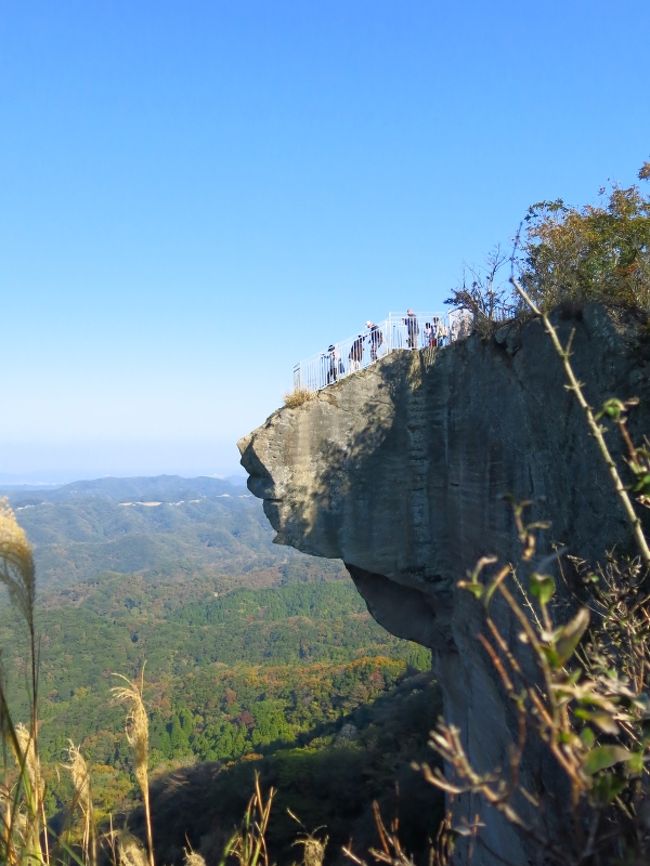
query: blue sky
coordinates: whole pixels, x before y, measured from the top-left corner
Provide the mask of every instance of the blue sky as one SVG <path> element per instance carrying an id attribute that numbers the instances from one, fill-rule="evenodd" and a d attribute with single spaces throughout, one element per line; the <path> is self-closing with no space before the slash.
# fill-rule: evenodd
<path id="1" fill-rule="evenodd" d="M 291 365 L 393 309 L 438 309 L 466 265 L 480 264 L 495 243 L 508 244 L 529 203 L 559 196 L 576 205 L 591 201 L 608 178 L 629 185 L 650 153 L 649 69 L 650 4 L 643 2 L 438 2 L 367 0 L 234 2 L 98 0 L 0 0 L 0 290 L 2 317 L 3 412 L 0 417 L 0 478 L 69 479 L 111 474 L 228 473 L 237 470 L 236 439 L 264 420 L 291 387 Z"/>

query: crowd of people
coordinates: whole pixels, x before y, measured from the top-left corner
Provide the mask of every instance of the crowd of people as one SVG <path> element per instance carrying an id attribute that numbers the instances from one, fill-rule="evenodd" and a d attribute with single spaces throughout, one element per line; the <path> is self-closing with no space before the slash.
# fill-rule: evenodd
<path id="1" fill-rule="evenodd" d="M 441 317 L 432 316 L 430 321 L 425 321 L 422 330 L 416 314 L 409 308 L 400 323 L 404 326 L 405 346 L 392 346 L 413 349 L 444 346 L 450 338 L 449 330 Z M 381 353 L 381 348 L 385 342 L 384 335 L 379 325 L 370 320 L 366 322 L 367 331 L 358 335 L 352 342 L 347 357 L 347 372 L 354 372 L 361 369 L 363 363 L 364 345 L 368 344 L 370 362 L 375 362 Z M 327 359 L 327 385 L 336 382 L 340 376 L 345 375 L 346 369 L 338 344 L 331 344 L 323 357 Z"/>

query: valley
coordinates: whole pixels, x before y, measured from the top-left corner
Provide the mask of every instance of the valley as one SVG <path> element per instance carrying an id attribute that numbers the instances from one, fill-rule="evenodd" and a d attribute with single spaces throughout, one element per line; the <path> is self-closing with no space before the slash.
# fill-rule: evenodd
<path id="1" fill-rule="evenodd" d="M 69 780 L 57 770 L 71 741 L 78 745 L 92 765 L 94 799 L 101 816 L 137 803 L 122 710 L 110 698 L 116 672 L 136 678 L 143 667 L 150 726 L 150 765 L 156 775 L 187 771 L 205 761 L 229 768 L 227 778 L 238 778 L 237 763 L 245 759 L 247 779 L 260 761 L 266 772 L 278 775 L 278 767 L 319 761 L 318 755 L 342 752 L 341 729 L 355 731 L 344 745 L 358 771 L 376 761 L 377 711 L 385 729 L 410 729 L 380 760 L 384 774 L 419 729 L 423 746 L 430 715 L 406 722 L 399 714 L 400 692 L 432 707 L 437 699 L 429 677 L 430 653 L 421 646 L 394 638 L 374 622 L 340 562 L 310 557 L 274 544 L 260 506 L 243 487 L 211 479 L 151 478 L 146 479 L 106 479 L 39 491 L 4 491 L 34 546 L 38 582 L 37 621 L 39 660 L 40 751 L 47 769 L 49 807 L 56 812 L 69 794 Z M 0 636 L 8 692 L 17 719 L 27 717 L 28 639 L 5 598 L 0 609 Z M 308 814 L 311 808 L 301 783 L 300 806 Z"/>

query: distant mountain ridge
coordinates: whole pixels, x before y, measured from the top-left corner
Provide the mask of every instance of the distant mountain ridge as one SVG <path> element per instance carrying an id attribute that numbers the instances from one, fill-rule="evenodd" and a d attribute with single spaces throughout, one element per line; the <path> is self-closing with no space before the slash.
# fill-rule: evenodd
<path id="1" fill-rule="evenodd" d="M 206 476 L 187 478 L 175 475 L 162 475 L 150 477 L 108 477 L 90 480 L 83 480 L 56 486 L 20 488 L 0 488 L 2 495 L 7 496 L 14 507 L 38 501 L 60 502 L 78 498 L 94 496 L 116 501 L 132 500 L 135 496 L 141 500 L 171 502 L 183 499 L 229 495 L 247 495 L 244 479 L 239 485 L 232 481 Z"/>
<path id="2" fill-rule="evenodd" d="M 258 502 L 248 493 L 244 484 L 205 476 L 190 479 L 170 474 L 152 477 L 107 478 L 69 483 L 59 487 L 34 490 L 0 489 L 8 499 L 34 547 L 39 587 L 48 590 L 60 590 L 90 581 L 102 574 L 143 574 L 160 581 L 191 580 L 191 585 L 208 584 L 220 587 L 236 580 L 241 585 L 268 585 L 282 580 L 283 570 L 301 567 L 312 573 L 316 570 L 307 557 L 275 547 Z M 339 564 L 321 563 L 317 569 L 338 576 L 341 572 Z"/>

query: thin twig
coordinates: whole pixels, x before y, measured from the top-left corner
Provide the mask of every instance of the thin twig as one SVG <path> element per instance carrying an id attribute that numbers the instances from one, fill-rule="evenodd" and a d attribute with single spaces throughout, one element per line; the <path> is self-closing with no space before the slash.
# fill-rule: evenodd
<path id="1" fill-rule="evenodd" d="M 510 281 L 523 300 L 535 315 L 539 316 L 556 352 L 562 363 L 565 375 L 569 383 L 568 388 L 574 395 L 586 418 L 589 429 L 595 440 L 613 483 L 615 491 L 621 503 L 643 561 L 646 567 L 650 567 L 650 550 L 640 521 L 618 471 L 605 440 L 602 429 L 596 420 L 592 409 L 585 398 L 582 386 L 575 375 L 571 364 L 569 351 L 562 346 L 556 330 L 546 313 L 540 309 L 513 275 Z"/>

